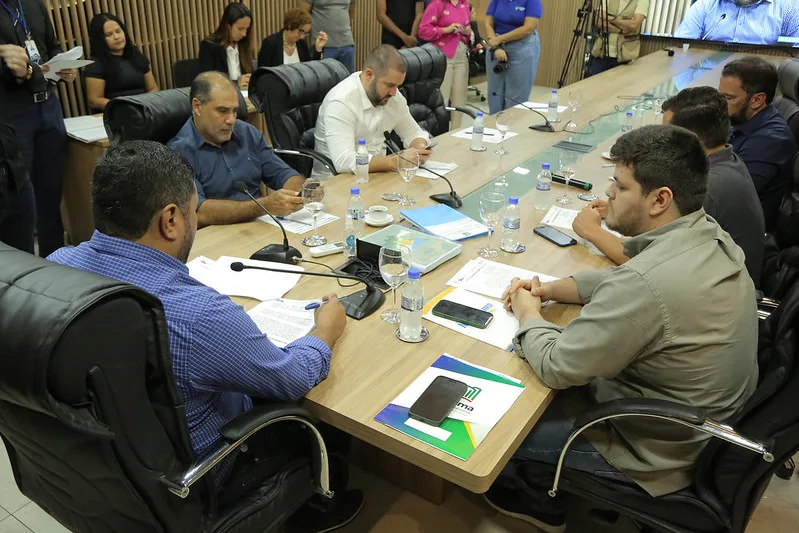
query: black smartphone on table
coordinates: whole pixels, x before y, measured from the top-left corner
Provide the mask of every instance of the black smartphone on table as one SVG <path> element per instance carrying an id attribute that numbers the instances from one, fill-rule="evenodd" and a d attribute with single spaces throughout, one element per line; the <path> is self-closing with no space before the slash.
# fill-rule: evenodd
<path id="1" fill-rule="evenodd" d="M 542 226 L 534 229 L 534 233 L 561 247 L 565 247 L 577 244 L 576 240 L 570 236 L 550 226 Z"/>
<path id="2" fill-rule="evenodd" d="M 433 307 L 432 312 L 433 315 L 467 325 L 480 329 L 488 328 L 494 317 L 492 313 L 446 300 L 441 300 Z"/>
<path id="3" fill-rule="evenodd" d="M 410 418 L 435 426 L 440 426 L 449 415 L 469 388 L 465 383 L 445 376 L 437 376 L 428 387 L 409 409 Z"/>

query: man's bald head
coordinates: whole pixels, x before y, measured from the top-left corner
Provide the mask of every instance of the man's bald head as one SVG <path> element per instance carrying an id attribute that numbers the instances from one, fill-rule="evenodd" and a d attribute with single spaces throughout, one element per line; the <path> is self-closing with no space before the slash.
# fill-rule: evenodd
<path id="1" fill-rule="evenodd" d="M 199 74 L 192 83 L 190 91 L 190 98 L 193 102 L 195 98 L 199 100 L 201 104 L 207 104 L 212 97 L 212 93 L 218 90 L 223 91 L 232 91 L 236 94 L 238 89 L 228 76 L 220 72 L 214 71 L 209 71 Z"/>
<path id="2" fill-rule="evenodd" d="M 216 146 L 220 146 L 230 140 L 235 126 L 239 105 L 239 96 L 238 89 L 228 77 L 222 73 L 211 71 L 198 75 L 193 81 L 190 92 L 195 127 L 205 141 Z"/>

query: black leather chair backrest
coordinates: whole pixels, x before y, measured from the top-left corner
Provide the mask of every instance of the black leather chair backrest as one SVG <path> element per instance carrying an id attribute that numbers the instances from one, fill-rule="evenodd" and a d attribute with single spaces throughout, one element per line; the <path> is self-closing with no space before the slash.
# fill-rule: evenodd
<path id="1" fill-rule="evenodd" d="M 199 59 L 192 59 L 178 60 L 173 65 L 173 76 L 174 86 L 177 88 L 190 87 L 194 79 L 200 72 L 200 66 Z"/>
<path id="2" fill-rule="evenodd" d="M 792 160 L 790 177 L 784 196 L 779 209 L 777 225 L 773 233 L 780 250 L 799 245 L 799 154 Z"/>
<path id="3" fill-rule="evenodd" d="M 793 58 L 789 58 L 781 63 L 778 68 L 779 85 L 779 89 L 782 94 L 774 99 L 774 104 L 781 116 L 785 119 L 798 142 L 799 142 L 799 59 Z"/>
<path id="4" fill-rule="evenodd" d="M 402 49 L 398 52 L 404 57 L 407 63 L 407 72 L 405 80 L 400 90 L 407 100 L 411 114 L 418 124 L 433 136 L 441 135 L 449 130 L 449 114 L 445 108 L 445 103 L 441 94 L 440 89 L 447 67 L 446 55 L 437 47 L 430 42 L 420 47 Z"/>
<path id="5" fill-rule="evenodd" d="M 273 147 L 282 149 L 314 148 L 314 133 L 319 110 L 325 97 L 330 90 L 350 75 L 345 66 L 333 58 L 319 61 L 312 61 L 294 64 L 260 68 L 252 75 L 249 92 L 250 100 L 265 116 L 266 125 Z M 293 168 L 304 175 L 309 176 L 313 163 L 309 158 L 286 156 L 280 156 Z"/>
<path id="6" fill-rule="evenodd" d="M 158 481 L 164 473 L 171 478 L 187 468 L 194 459 L 180 395 L 175 385 L 163 311 L 159 301 L 146 292 L 111 279 L 58 265 L 0 244 L 0 429 L 20 491 L 72 531 L 161 531 L 193 533 L 203 530 L 203 510 L 213 496 L 209 481 L 204 479 L 184 501 L 171 493 Z"/>
<path id="7" fill-rule="evenodd" d="M 112 99 L 104 110 L 104 125 L 112 145 L 127 140 L 149 140 L 165 143 L 174 137 L 193 113 L 189 96 L 191 89 L 187 87 Z M 239 105 L 238 118 L 245 121 L 248 117 L 247 104 L 243 96 L 239 91 Z"/>
<path id="8" fill-rule="evenodd" d="M 729 421 L 739 432 L 751 438 L 768 442 L 776 460 L 769 464 L 759 455 L 717 439 L 712 439 L 698 460 L 695 481 L 698 495 L 715 509 L 723 509 L 719 516 L 729 516 L 733 524 L 742 525 L 760 499 L 767 486 L 773 472 L 799 449 L 799 411 L 796 407 L 796 400 L 799 396 L 799 367 L 796 363 L 799 350 L 799 284 L 794 284 L 782 300 L 779 307 L 761 326 L 758 351 L 759 373 L 759 386 L 742 411 Z"/>

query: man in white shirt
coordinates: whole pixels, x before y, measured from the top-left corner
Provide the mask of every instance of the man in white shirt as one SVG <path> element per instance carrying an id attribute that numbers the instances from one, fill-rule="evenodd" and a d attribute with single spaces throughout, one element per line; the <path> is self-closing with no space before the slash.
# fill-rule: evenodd
<path id="1" fill-rule="evenodd" d="M 398 90 L 405 80 L 407 65 L 404 59 L 392 45 L 381 45 L 370 53 L 364 64 L 364 69 L 349 76 L 330 91 L 325 98 L 319 111 L 315 132 L 315 150 L 331 158 L 338 173 L 355 172 L 357 143 L 358 139 L 365 138 L 370 156 L 369 172 L 385 172 L 397 169 L 397 155 L 386 155 L 384 132 L 396 131 L 405 146 L 419 153 L 420 163 L 426 162 L 432 152 L 428 148 L 430 135 L 416 123 L 411 115 L 405 98 Z M 316 177 L 330 176 L 329 171 L 316 162 L 312 173 Z"/>

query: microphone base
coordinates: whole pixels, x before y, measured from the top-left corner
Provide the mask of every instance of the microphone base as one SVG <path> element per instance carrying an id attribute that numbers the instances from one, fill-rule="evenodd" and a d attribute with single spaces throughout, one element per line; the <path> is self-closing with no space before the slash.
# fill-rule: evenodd
<path id="1" fill-rule="evenodd" d="M 550 132 L 550 133 L 555 131 L 553 126 L 550 124 L 544 124 L 542 125 L 534 125 L 529 127 L 529 130 L 530 129 L 543 132 Z"/>
<path id="2" fill-rule="evenodd" d="M 385 302 L 385 296 L 383 292 L 373 287 L 364 289 L 338 299 L 344 307 L 346 315 L 356 320 L 360 320 L 374 313 Z"/>
<path id="3" fill-rule="evenodd" d="M 292 265 L 296 264 L 294 258 L 302 259 L 302 255 L 299 250 L 290 246 L 286 249 L 280 244 L 270 244 L 259 250 L 250 256 L 250 259 L 278 263 L 288 264 Z"/>
<path id="4" fill-rule="evenodd" d="M 461 198 L 456 193 L 452 192 L 450 193 L 445 193 L 435 194 L 430 196 L 431 199 L 437 202 L 448 206 L 455 209 L 462 207 L 463 203 Z"/>

